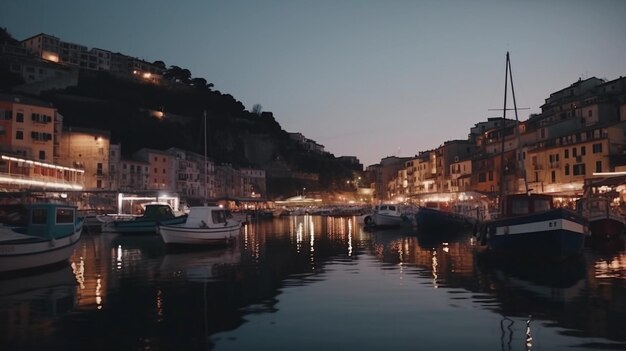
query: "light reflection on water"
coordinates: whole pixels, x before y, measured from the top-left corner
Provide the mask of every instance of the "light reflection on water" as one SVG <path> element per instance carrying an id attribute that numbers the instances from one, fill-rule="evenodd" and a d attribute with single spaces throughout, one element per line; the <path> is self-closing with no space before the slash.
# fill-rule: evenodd
<path id="1" fill-rule="evenodd" d="M 187 251 L 166 251 L 158 236 L 85 235 L 69 265 L 0 281 L 0 320 L 10 328 L 0 328 L 0 345 L 8 345 L 13 350 L 31 349 L 43 344 L 49 349 L 236 349 L 368 349 L 383 348 L 543 350 L 626 347 L 626 255 L 623 242 L 588 249 L 583 258 L 557 264 L 498 261 L 481 252 L 472 236 L 447 233 L 416 233 L 412 228 L 365 231 L 353 217 L 325 217 L 304 215 L 245 224 L 234 247 Z M 25 289 L 9 288 L 18 285 Z"/>

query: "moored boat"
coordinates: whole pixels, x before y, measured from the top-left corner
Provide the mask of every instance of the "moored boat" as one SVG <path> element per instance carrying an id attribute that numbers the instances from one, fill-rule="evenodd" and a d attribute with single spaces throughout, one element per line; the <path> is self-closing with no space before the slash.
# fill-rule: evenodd
<path id="1" fill-rule="evenodd" d="M 382 204 L 374 207 L 373 212 L 364 216 L 364 223 L 366 226 L 391 227 L 407 225 L 411 225 L 413 223 L 409 215 L 402 213 L 399 206 L 395 204 Z"/>
<path id="2" fill-rule="evenodd" d="M 585 191 L 583 197 L 576 202 L 576 209 L 578 213 L 588 219 L 591 238 L 595 240 L 612 240 L 619 239 L 626 228 L 626 219 L 613 204 L 613 199 L 618 197 L 619 195 L 615 190 L 600 192 L 600 188 L 614 188 L 624 183 L 626 177 L 612 177 L 604 179 L 590 179 L 585 181 Z"/>
<path id="3" fill-rule="evenodd" d="M 143 215 L 137 217 L 120 220 L 115 220 L 102 223 L 102 233 L 111 232 L 123 234 L 155 234 L 156 232 L 157 222 L 160 222 L 170 224 L 176 224 L 183 223 L 188 215 L 176 216 L 171 207 L 167 204 L 156 203 L 146 205 L 145 210 Z"/>
<path id="4" fill-rule="evenodd" d="M 588 235 L 587 220 L 579 214 L 566 208 L 555 208 L 551 196 L 543 194 L 510 194 L 504 200 L 503 212 L 499 218 L 485 222 L 479 233 L 480 242 L 486 245 L 493 252 L 530 257 L 555 258 L 559 259 L 583 253 L 585 240 Z"/>
<path id="5" fill-rule="evenodd" d="M 465 231 L 471 229 L 473 223 L 470 218 L 455 212 L 438 207 L 436 203 L 428 202 L 425 207 L 420 207 L 416 214 L 416 220 L 417 226 L 420 231 L 433 232 L 451 232 Z"/>
<path id="6" fill-rule="evenodd" d="M 83 224 L 83 219 L 76 217 L 76 207 L 65 205 L 49 203 L 27 205 L 24 223 L 6 223 L 0 226 L 0 272 L 14 271 L 45 266 L 65 261 L 72 255 L 75 245 L 80 241 Z"/>
<path id="7" fill-rule="evenodd" d="M 228 211 L 218 206 L 201 206 L 197 207 L 191 207 L 188 216 L 183 223 L 175 224 L 167 224 L 159 222 L 158 227 L 158 231 L 163 240 L 166 245 L 172 244 L 191 245 L 225 245 L 233 242 L 239 233 L 241 226 L 241 222 L 235 220 L 229 219 Z"/>

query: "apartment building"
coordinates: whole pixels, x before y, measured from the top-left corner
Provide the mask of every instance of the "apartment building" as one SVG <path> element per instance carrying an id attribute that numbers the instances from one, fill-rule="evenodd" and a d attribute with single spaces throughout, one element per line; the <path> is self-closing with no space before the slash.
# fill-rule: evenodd
<path id="1" fill-rule="evenodd" d="M 151 190 L 161 190 L 174 191 L 175 187 L 175 183 L 174 178 L 175 174 L 174 169 L 174 156 L 164 151 L 156 150 L 147 148 L 143 148 L 133 153 L 133 158 L 134 160 L 146 162 L 150 164 L 149 170 L 148 189 Z"/>
<path id="2" fill-rule="evenodd" d="M 50 104 L 39 100 L 15 95 L 8 95 L 0 94 L 0 151 L 11 153 L 27 159 L 31 159 L 49 163 L 54 163 L 54 147 L 55 121 L 57 114 L 57 109 Z"/>
<path id="3" fill-rule="evenodd" d="M 243 189 L 242 194 L 245 197 L 261 197 L 267 195 L 266 174 L 264 170 L 260 169 L 242 168 L 240 171 L 242 178 L 242 185 Z"/>
<path id="4" fill-rule="evenodd" d="M 86 190 L 113 190 L 110 172 L 110 165 L 109 161 L 110 153 L 110 133 L 107 131 L 92 129 L 72 127 L 67 127 L 63 129 L 59 144 L 60 149 L 59 152 L 58 162 L 63 165 L 84 170 L 84 185 Z"/>

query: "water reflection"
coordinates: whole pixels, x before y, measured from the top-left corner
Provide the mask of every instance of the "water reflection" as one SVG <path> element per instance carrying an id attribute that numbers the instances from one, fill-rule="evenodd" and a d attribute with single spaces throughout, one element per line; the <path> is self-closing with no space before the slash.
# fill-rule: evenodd
<path id="1" fill-rule="evenodd" d="M 3 349 L 9 350 L 23 346 L 36 348 L 39 340 L 48 338 L 51 334 L 56 332 L 61 328 L 56 324 L 60 318 L 74 309 L 76 301 L 76 281 L 68 264 L 62 264 L 23 274 L 0 278 L 0 319 L 2 326 L 0 330 L 0 343 Z"/>
<path id="2" fill-rule="evenodd" d="M 369 348 L 376 333 L 388 348 L 400 348 L 418 344 L 436 349 L 457 349 L 471 344 L 477 348 L 509 350 L 607 347 L 626 347 L 626 255 L 623 243 L 606 248 L 589 248 L 581 259 L 558 263 L 533 263 L 492 259 L 479 251 L 472 236 L 466 233 L 447 234 L 418 232 L 409 228 L 366 231 L 351 217 L 305 216 L 287 217 L 270 221 L 252 221 L 243 227 L 238 241 L 233 247 L 184 251 L 167 251 L 158 236 L 120 236 L 108 234 L 86 235 L 67 266 L 60 270 L 20 278 L 22 283 L 0 281 L 0 316 L 11 326 L 2 329 L 2 341 L 8 341 L 17 351 L 45 342 L 49 349 L 83 348 L 130 349 L 179 349 L 244 348 L 244 341 L 255 335 L 249 328 L 295 328 L 291 337 L 266 331 L 275 338 L 253 348 L 273 347 L 281 340 L 295 342 L 302 335 L 296 327 L 329 328 L 337 332 L 325 334 L 325 340 L 341 342 L 348 336 L 352 348 Z M 4 291 L 15 284 L 34 287 L 14 292 Z M 384 328 L 380 323 L 381 314 L 396 321 Z M 44 308 L 42 298 L 55 308 Z M 368 328 L 374 324 L 379 328 L 375 333 Z M 339 313 L 333 319 L 324 313 Z M 54 299 L 63 295 L 72 300 Z M 307 325 L 306 320 L 319 322 Z"/>

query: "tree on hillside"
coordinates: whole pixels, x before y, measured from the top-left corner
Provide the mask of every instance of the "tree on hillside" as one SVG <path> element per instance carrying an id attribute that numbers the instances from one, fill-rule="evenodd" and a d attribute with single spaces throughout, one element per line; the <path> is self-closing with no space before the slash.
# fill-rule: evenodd
<path id="1" fill-rule="evenodd" d="M 178 66 L 173 65 L 168 69 L 167 70 L 164 76 L 165 78 L 173 81 L 177 81 L 182 82 L 188 84 L 191 82 L 191 73 L 188 69 L 184 69 Z"/>
<path id="2" fill-rule="evenodd" d="M 211 83 L 207 83 L 206 79 L 197 77 L 199 78 L 195 78 L 191 79 L 191 83 L 190 84 L 194 87 L 201 90 L 210 90 L 214 85 Z"/>

